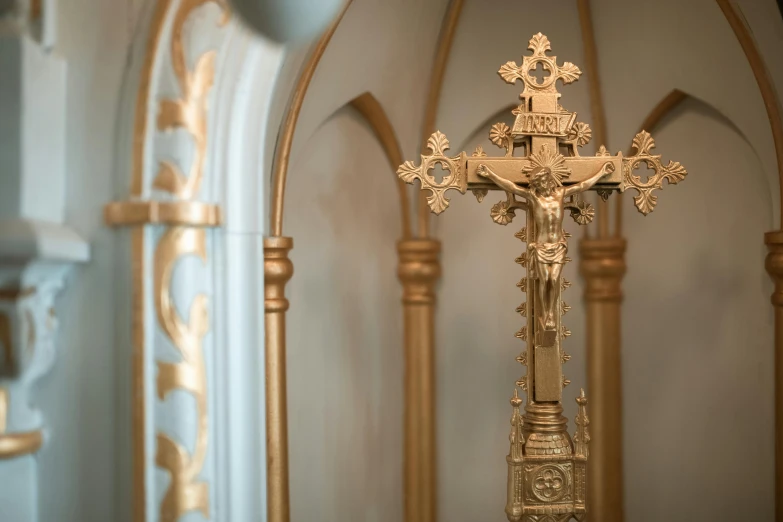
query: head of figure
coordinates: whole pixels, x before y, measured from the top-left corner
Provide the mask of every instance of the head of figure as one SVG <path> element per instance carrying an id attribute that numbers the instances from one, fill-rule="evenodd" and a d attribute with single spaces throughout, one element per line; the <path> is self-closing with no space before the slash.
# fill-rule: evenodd
<path id="1" fill-rule="evenodd" d="M 536 192 L 546 196 L 552 193 L 559 184 L 549 168 L 547 167 L 538 167 L 531 172 L 530 177 L 530 187 Z"/>

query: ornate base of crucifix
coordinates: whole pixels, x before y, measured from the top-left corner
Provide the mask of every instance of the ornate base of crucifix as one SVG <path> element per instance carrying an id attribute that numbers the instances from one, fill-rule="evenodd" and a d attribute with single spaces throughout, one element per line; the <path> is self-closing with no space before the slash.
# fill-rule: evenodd
<path id="1" fill-rule="evenodd" d="M 571 334 L 561 323 L 561 316 L 571 308 L 561 300 L 561 294 L 570 284 L 561 275 L 563 266 L 570 261 L 567 255 L 567 235 L 562 227 L 565 209 L 580 226 L 592 221 L 595 209 L 581 199 L 581 193 L 594 188 L 605 201 L 613 191 L 637 190 L 634 201 L 641 214 L 649 215 L 658 203 L 653 191 L 662 188 L 663 179 L 672 185 L 684 179 L 688 172 L 677 162 L 661 163 L 660 156 L 649 154 L 655 143 L 644 130 L 633 139 L 636 155 L 626 158 L 619 153 L 612 157 L 602 145 L 594 156 L 579 156 L 578 148 L 589 143 L 592 130 L 560 105 L 556 82 L 571 83 L 582 74 L 578 67 L 568 61 L 559 66 L 556 57 L 547 55 L 551 48 L 547 37 L 538 32 L 528 43 L 533 56 L 523 56 L 522 66 L 510 61 L 501 67 L 498 74 L 509 84 L 521 79 L 525 87 L 520 97 L 523 102 L 512 112 L 517 116 L 513 129 L 502 123 L 491 126 L 490 141 L 506 151 L 504 157 L 488 157 L 480 146 L 469 158 L 464 151 L 453 158 L 445 155 L 450 143 L 442 133 L 436 132 L 427 140 L 432 155 L 422 155 L 420 167 L 407 160 L 396 172 L 408 184 L 418 179 L 422 189 L 430 191 L 427 201 L 432 211 L 438 215 L 450 205 L 444 193 L 453 188 L 464 194 L 469 187 L 480 203 L 490 190 L 505 190 L 507 198 L 492 207 L 490 215 L 497 224 L 508 225 L 519 208 L 527 211 L 527 225 L 515 236 L 528 245 L 516 262 L 527 269 L 527 275 L 517 285 L 528 297 L 516 310 L 528 321 L 515 335 L 530 347 L 516 358 L 528 371 L 516 384 L 528 394 L 524 415 L 520 410 L 523 401 L 514 390 L 509 453 L 506 514 L 510 522 L 565 522 L 573 518 L 581 522 L 586 518 L 585 477 L 589 438 L 584 390 L 576 400 L 579 406 L 576 435 L 571 439 L 562 407 L 562 389 L 570 382 L 563 377 L 562 365 L 571 358 L 561 349 L 561 340 Z M 655 172 L 644 181 L 633 172 L 644 162 Z M 429 172 L 437 163 L 450 173 L 438 182 Z M 540 81 L 529 74 L 539 66 L 551 74 Z M 515 149 L 524 149 L 524 156 L 514 156 Z"/>
<path id="2" fill-rule="evenodd" d="M 519 407 L 522 401 L 515 394 L 511 401 L 514 410 L 512 421 L 511 451 L 507 457 L 508 471 L 508 487 L 506 511 L 509 522 L 564 522 L 574 518 L 580 522 L 586 517 L 586 466 L 588 454 L 586 441 L 590 439 L 586 432 L 587 420 L 585 409 L 586 402 L 583 391 L 579 401 L 578 429 L 573 441 L 567 430 L 567 419 L 562 415 L 563 409 L 561 403 L 528 403 L 525 407 L 525 415 L 520 415 Z"/>

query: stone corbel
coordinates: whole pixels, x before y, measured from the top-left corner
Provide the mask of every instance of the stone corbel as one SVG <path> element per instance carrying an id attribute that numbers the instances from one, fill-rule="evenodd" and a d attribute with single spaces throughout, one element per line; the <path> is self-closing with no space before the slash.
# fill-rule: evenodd
<path id="1" fill-rule="evenodd" d="M 44 425 L 41 413 L 33 408 L 30 394 L 33 383 L 49 372 L 54 363 L 57 320 L 54 311 L 55 296 L 62 289 L 68 271 L 73 264 L 86 261 L 89 256 L 87 244 L 72 231 L 64 226 L 48 223 L 19 220 L 0 222 L 0 460 L 36 452 L 43 440 L 42 432 Z"/>

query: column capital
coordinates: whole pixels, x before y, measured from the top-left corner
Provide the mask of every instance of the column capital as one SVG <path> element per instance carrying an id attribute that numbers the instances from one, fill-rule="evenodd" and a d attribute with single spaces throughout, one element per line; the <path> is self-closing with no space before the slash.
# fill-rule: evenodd
<path id="1" fill-rule="evenodd" d="M 439 240 L 429 239 L 408 239 L 397 242 L 397 248 L 399 257 L 398 276 L 403 286 L 403 304 L 424 304 L 435 303 L 435 293 L 434 288 L 441 275 L 440 258 L 441 244 Z"/>
<path id="2" fill-rule="evenodd" d="M 579 247 L 581 259 L 580 264 L 580 271 L 585 281 L 585 287 L 584 296 L 586 301 L 600 301 L 604 300 L 615 301 L 622 300 L 621 282 L 626 270 L 625 256 L 626 242 L 624 238 L 582 238 L 579 243 Z"/>
<path id="3" fill-rule="evenodd" d="M 264 250 L 265 312 L 280 312 L 288 310 L 289 302 L 285 296 L 285 286 L 293 275 L 294 265 L 288 257 L 288 253 L 293 247 L 293 238 L 279 236 L 275 237 L 265 237 L 263 241 Z"/>

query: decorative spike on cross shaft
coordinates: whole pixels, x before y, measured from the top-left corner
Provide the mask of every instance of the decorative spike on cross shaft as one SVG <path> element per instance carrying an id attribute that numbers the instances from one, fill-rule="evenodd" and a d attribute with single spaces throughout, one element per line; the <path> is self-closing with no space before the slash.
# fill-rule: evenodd
<path id="1" fill-rule="evenodd" d="M 562 375 L 562 366 L 569 358 L 561 348 L 561 340 L 571 334 L 561 323 L 561 316 L 570 308 L 561 302 L 561 293 L 569 286 L 560 274 L 567 261 L 567 235 L 562 227 L 566 208 L 580 226 L 592 221 L 595 209 L 580 197 L 585 190 L 596 190 L 605 201 L 613 191 L 636 190 L 635 207 L 646 216 L 657 206 L 656 189 L 661 189 L 664 180 L 673 185 L 683 180 L 688 173 L 679 162 L 662 163 L 659 155 L 651 155 L 655 140 L 644 130 L 633 139 L 634 155 L 626 158 L 620 153 L 612 157 L 602 144 L 595 156 L 580 156 L 578 149 L 591 141 L 590 125 L 576 121 L 576 113 L 569 112 L 559 104 L 558 79 L 565 84 L 577 81 L 582 71 L 569 61 L 558 66 L 556 57 L 547 55 L 551 48 L 548 38 L 540 33 L 531 38 L 528 48 L 533 54 L 523 57 L 521 66 L 509 61 L 497 72 L 507 83 L 524 82 L 520 105 L 512 111 L 516 118 L 512 129 L 500 122 L 491 127 L 489 141 L 505 151 L 504 156 L 489 157 L 480 146 L 469 156 L 464 152 L 448 157 L 449 141 L 439 130 L 430 136 L 427 143 L 432 155 L 422 155 L 419 167 L 407 160 L 396 172 L 407 184 L 419 180 L 422 189 L 430 192 L 427 200 L 433 213 L 440 214 L 450 205 L 445 192 L 454 189 L 464 194 L 470 188 L 480 203 L 490 190 L 504 190 L 507 197 L 491 207 L 490 216 L 497 224 L 508 225 L 519 209 L 527 212 L 526 228 L 516 234 L 528 247 L 516 261 L 527 269 L 527 277 L 516 285 L 530 298 L 516 309 L 528 322 L 515 336 L 533 347 L 516 359 L 527 367 L 527 374 L 516 383 L 527 393 L 524 416 L 519 411 L 521 401 L 514 390 L 511 443 L 508 465 L 507 517 L 510 522 L 537 522 L 545 515 L 552 521 L 584 520 L 585 516 L 585 470 L 589 437 L 584 392 L 579 398 L 578 430 L 573 442 L 567 430 L 567 421 L 562 415 L 562 388 L 570 382 Z M 635 172 L 642 162 L 654 172 L 644 181 Z M 437 163 L 449 173 L 439 182 L 430 172 Z M 538 66 L 550 74 L 539 81 L 531 74 Z"/>

